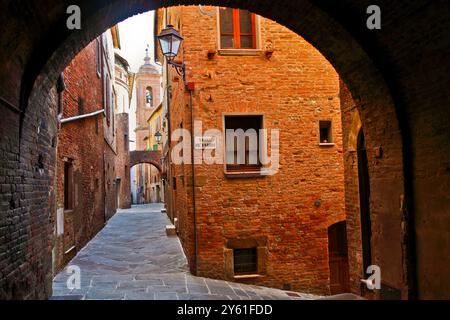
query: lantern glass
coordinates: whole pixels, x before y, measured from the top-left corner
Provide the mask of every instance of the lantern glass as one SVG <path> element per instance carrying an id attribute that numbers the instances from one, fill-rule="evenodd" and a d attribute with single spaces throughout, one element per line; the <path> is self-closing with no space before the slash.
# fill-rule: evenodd
<path id="1" fill-rule="evenodd" d="M 157 143 L 160 143 L 162 138 L 162 134 L 160 132 L 156 132 L 155 135 L 155 139 Z"/>
<path id="2" fill-rule="evenodd" d="M 172 60 L 177 56 L 183 39 L 179 34 L 170 24 L 167 28 L 162 31 L 158 37 L 162 53 L 167 59 Z"/>

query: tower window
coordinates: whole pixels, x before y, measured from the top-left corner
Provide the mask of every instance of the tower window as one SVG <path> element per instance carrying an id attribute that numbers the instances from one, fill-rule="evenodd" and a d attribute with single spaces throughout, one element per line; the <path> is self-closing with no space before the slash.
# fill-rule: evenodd
<path id="1" fill-rule="evenodd" d="M 146 103 L 147 107 L 153 107 L 153 89 L 151 87 L 147 87 L 146 90 Z"/>

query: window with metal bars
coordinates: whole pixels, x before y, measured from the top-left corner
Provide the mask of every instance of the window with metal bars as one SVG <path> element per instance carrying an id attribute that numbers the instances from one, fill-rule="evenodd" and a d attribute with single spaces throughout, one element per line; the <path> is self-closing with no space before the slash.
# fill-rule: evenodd
<path id="1" fill-rule="evenodd" d="M 257 263 L 257 248 L 249 248 L 245 249 L 233 249 L 234 261 L 234 272 L 236 275 L 249 274 L 254 274 L 258 272 Z"/>

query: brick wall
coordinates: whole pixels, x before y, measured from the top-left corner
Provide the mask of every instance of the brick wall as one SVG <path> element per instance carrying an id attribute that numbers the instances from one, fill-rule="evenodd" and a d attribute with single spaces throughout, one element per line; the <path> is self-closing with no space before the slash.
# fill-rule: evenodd
<path id="1" fill-rule="evenodd" d="M 92 117 L 62 124 L 58 136 L 58 152 L 56 188 L 57 192 L 57 206 L 54 219 L 57 220 L 57 212 L 64 217 L 64 236 L 58 236 L 57 224 L 55 224 L 56 239 L 55 262 L 57 271 L 66 265 L 74 255 L 78 251 L 104 227 L 105 218 L 104 196 L 105 192 L 103 170 L 104 170 L 103 153 L 104 147 L 103 114 Z M 83 49 L 67 67 L 64 72 L 64 76 L 66 88 L 62 95 L 62 119 L 80 115 L 94 112 L 103 109 L 102 82 L 96 71 L 96 43 L 93 42 Z M 73 177 L 72 190 L 73 200 L 69 211 L 64 209 L 64 162 L 72 163 Z M 79 98 L 83 98 L 83 110 L 79 109 Z"/>
<path id="2" fill-rule="evenodd" d="M 126 113 L 121 113 L 115 115 L 116 125 L 116 132 L 117 154 L 116 161 L 115 159 L 117 177 L 121 178 L 118 186 L 119 198 L 119 208 L 124 209 L 131 207 L 131 194 L 130 177 L 130 173 L 129 130 L 129 115 Z"/>
<path id="3" fill-rule="evenodd" d="M 369 149 L 383 147 L 385 157 L 370 162 L 373 215 L 381 221 L 374 225 L 374 233 L 382 235 L 374 238 L 374 254 L 383 271 L 383 277 L 393 286 L 401 289 L 403 297 L 439 298 L 448 297 L 450 258 L 446 253 L 450 237 L 447 228 L 449 217 L 447 196 L 449 192 L 448 148 L 450 115 L 447 95 L 449 79 L 448 46 L 449 7 L 446 2 L 429 0 L 396 2 L 381 0 L 377 3 L 387 15 L 383 14 L 382 31 L 365 29 L 365 10 L 373 2 L 366 0 L 271 2 L 263 0 L 246 1 L 236 0 L 232 5 L 248 8 L 285 25 L 312 43 L 335 67 L 357 102 Z M 53 142 L 56 135 L 56 97 L 53 87 L 58 76 L 77 53 L 105 29 L 127 17 L 173 3 L 165 1 L 79 1 L 84 15 L 82 31 L 72 32 L 65 27 L 66 8 L 73 2 L 65 1 L 44 1 L 12 4 L 2 3 L 0 13 L 4 30 L 0 39 L 0 75 L 1 108 L 0 129 L 3 133 L 0 137 L 0 175 L 2 192 L 0 196 L 0 297 L 45 298 L 51 293 L 51 246 L 54 200 L 53 179 L 56 160 Z M 42 172 L 35 171 L 39 162 L 45 164 Z M 230 5 L 229 1 L 217 0 L 216 5 Z M 178 0 L 180 4 L 192 4 L 192 0 Z"/>
<path id="4" fill-rule="evenodd" d="M 193 105 L 195 120 L 203 120 L 203 131 L 216 128 L 222 130 L 224 113 L 264 114 L 264 129 L 280 129 L 280 171 L 272 177 L 231 179 L 225 177 L 223 165 L 196 165 L 196 187 L 198 247 L 198 275 L 221 279 L 228 278 L 224 253 L 228 243 L 233 240 L 266 239 L 267 252 L 265 264 L 266 272 L 259 278 L 247 282 L 281 288 L 287 285 L 295 290 L 325 294 L 329 292 L 329 278 L 327 229 L 334 223 L 345 220 L 344 201 L 344 179 L 341 119 L 339 96 L 339 78 L 333 67 L 305 40 L 275 22 L 261 18 L 260 23 L 261 47 L 271 42 L 276 50 L 269 60 L 263 52 L 257 52 L 255 56 L 217 55 L 210 61 L 207 57 L 208 50 L 217 50 L 217 18 L 203 16 L 196 7 L 182 7 L 169 12 L 172 25 L 180 25 L 183 38 L 183 57 L 186 64 L 188 81 L 194 82 Z M 175 217 L 179 218 L 180 237 L 193 265 L 193 227 L 191 203 L 191 169 L 189 165 L 176 165 L 173 170 L 177 180 L 175 195 Z M 182 81 L 172 72 L 174 90 L 171 102 L 171 128 L 191 128 L 187 94 L 183 90 Z M 319 120 L 332 120 L 334 147 L 319 147 Z M 320 199 L 322 205 L 318 208 L 313 204 Z M 182 17 L 179 24 L 177 15 Z"/>
<path id="5" fill-rule="evenodd" d="M 364 277 L 361 234 L 360 208 L 359 189 L 358 166 L 357 139 L 362 125 L 358 109 L 353 97 L 345 84 L 341 79 L 340 84 L 340 94 L 342 117 L 345 178 L 345 204 L 347 227 L 348 253 L 349 264 L 350 286 L 352 292 L 356 294 L 361 294 L 361 284 L 360 279 Z"/>

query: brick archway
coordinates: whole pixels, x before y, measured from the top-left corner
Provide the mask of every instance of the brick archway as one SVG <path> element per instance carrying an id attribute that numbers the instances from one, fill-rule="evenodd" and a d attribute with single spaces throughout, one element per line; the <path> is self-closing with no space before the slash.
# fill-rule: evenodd
<path id="1" fill-rule="evenodd" d="M 417 254 L 420 295 L 428 298 L 448 296 L 448 277 L 444 278 L 450 271 L 450 258 L 438 249 L 441 242 L 448 243 L 448 232 L 440 227 L 449 223 L 448 206 L 440 202 L 440 195 L 450 194 L 448 162 L 450 134 L 447 125 L 450 121 L 450 112 L 445 94 L 449 80 L 448 41 L 443 34 L 449 26 L 449 8 L 442 2 L 425 1 L 396 3 L 382 0 L 378 4 L 388 15 L 383 16 L 383 30 L 371 31 L 365 27 L 366 9 L 370 1 L 349 0 L 328 2 L 312 0 L 286 1 L 273 1 L 270 5 L 264 0 L 245 1 L 235 0 L 233 6 L 245 8 L 283 24 L 306 39 L 331 62 L 345 83 L 361 115 L 361 120 L 367 140 L 372 193 L 371 210 L 375 218 L 374 259 L 383 268 L 383 277 L 389 285 L 401 288 L 403 298 L 415 294 L 415 234 L 417 229 L 419 248 Z M 20 274 L 13 272 L 1 279 L 0 297 L 11 297 L 11 292 L 16 292 L 15 297 L 47 298 L 49 294 L 48 285 L 51 280 L 49 244 L 50 224 L 43 228 L 40 222 L 47 221 L 54 191 L 50 179 L 54 172 L 55 148 L 54 141 L 57 129 L 53 87 L 58 75 L 75 55 L 79 51 L 104 30 L 130 16 L 167 5 L 181 4 L 230 5 L 226 0 L 130 1 L 43 1 L 4 1 L 0 12 L 4 29 L 0 43 L 3 49 L 0 55 L 0 105 L 4 115 L 0 120 L 1 151 L 2 205 L 0 211 L 11 214 L 17 209 L 34 219 L 22 219 L 18 227 L 26 236 L 17 236 L 0 245 L 27 248 L 21 252 L 34 252 L 33 260 L 24 254 L 0 261 L 11 270 L 21 270 Z M 69 32 L 66 26 L 66 7 L 75 3 L 81 6 L 84 18 L 82 31 Z M 24 193 L 19 190 L 27 184 L 40 192 Z M 377 152 L 381 147 L 385 156 L 377 159 Z M 438 265 L 429 265 L 430 260 L 441 261 Z M 36 170 L 41 162 L 45 170 Z M 437 222 L 431 215 L 442 217 Z M 34 10 L 20 10 L 30 6 Z M 438 195 L 430 190 L 441 190 Z"/>
<path id="2" fill-rule="evenodd" d="M 161 158 L 161 152 L 157 151 L 131 151 L 130 154 L 130 169 L 134 166 L 139 164 L 144 163 L 150 164 L 154 166 L 158 169 L 160 173 L 162 173 Z"/>

